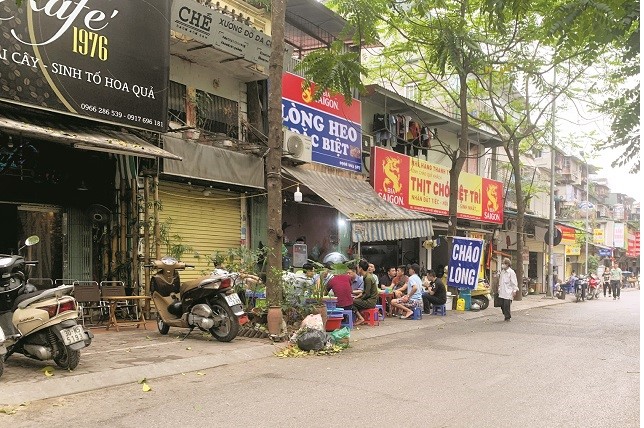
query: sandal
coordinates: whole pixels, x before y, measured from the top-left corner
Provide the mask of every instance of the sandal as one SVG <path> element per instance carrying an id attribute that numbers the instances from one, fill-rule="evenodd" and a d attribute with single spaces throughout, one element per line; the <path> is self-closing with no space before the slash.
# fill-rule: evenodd
<path id="1" fill-rule="evenodd" d="M 409 315 L 405 316 L 401 315 L 400 318 L 401 319 L 409 319 L 413 317 L 413 310 Z"/>

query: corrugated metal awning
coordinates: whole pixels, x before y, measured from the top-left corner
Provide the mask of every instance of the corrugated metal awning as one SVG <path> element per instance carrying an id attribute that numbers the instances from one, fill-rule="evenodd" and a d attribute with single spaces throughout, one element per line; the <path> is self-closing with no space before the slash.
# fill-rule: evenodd
<path id="1" fill-rule="evenodd" d="M 33 114 L 23 114 L 14 108 L 0 109 L 0 131 L 10 135 L 16 135 L 58 143 L 67 144 L 77 149 L 152 158 L 157 157 L 180 160 L 182 158 L 151 144 L 140 138 L 128 132 L 120 131 L 98 123 L 85 125 L 83 119 L 72 120 L 53 113 L 37 112 Z"/>
<path id="2" fill-rule="evenodd" d="M 367 182 L 356 179 L 328 174 L 310 170 L 291 167 L 284 167 L 285 171 L 310 189 L 343 214 L 351 224 L 351 234 L 353 242 L 374 242 L 433 236 L 432 217 L 425 214 L 408 210 L 383 200 Z"/>

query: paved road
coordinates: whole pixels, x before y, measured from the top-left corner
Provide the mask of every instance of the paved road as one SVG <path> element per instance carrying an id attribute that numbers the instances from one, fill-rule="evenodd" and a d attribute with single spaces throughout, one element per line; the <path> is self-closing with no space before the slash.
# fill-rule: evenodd
<path id="1" fill-rule="evenodd" d="M 144 426 L 216 426 L 249 425 L 260 427 L 338 426 L 376 424 L 381 426 L 432 427 L 636 427 L 640 426 L 639 405 L 639 334 L 640 292 L 624 292 L 620 301 L 608 299 L 543 307 L 515 313 L 511 322 L 502 322 L 496 308 L 483 317 L 354 342 L 351 348 L 336 356 L 281 359 L 270 357 L 150 380 L 151 392 L 143 392 L 137 383 L 80 394 L 29 403 L 11 415 L 0 415 L 0 425 L 14 428 L 39 426 L 62 427 L 73 425 L 121 427 Z"/>

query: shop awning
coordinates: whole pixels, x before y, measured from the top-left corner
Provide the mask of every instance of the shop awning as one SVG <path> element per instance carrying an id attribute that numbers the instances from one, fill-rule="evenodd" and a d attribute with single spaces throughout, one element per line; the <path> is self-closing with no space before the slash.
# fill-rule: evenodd
<path id="1" fill-rule="evenodd" d="M 25 114 L 14 108 L 5 109 L 0 109 L 0 131 L 9 135 L 18 136 L 65 144 L 77 149 L 151 158 L 159 157 L 170 159 L 181 160 L 181 157 L 155 146 L 128 132 L 120 131 L 106 125 L 79 119 L 75 120 L 52 113 L 44 112 L 37 112 L 33 114 Z"/>
<path id="2" fill-rule="evenodd" d="M 164 135 L 164 147 L 183 157 L 183 161 L 179 162 L 172 160 L 165 161 L 163 165 L 163 173 L 190 178 L 194 178 L 254 188 L 264 189 L 264 160 L 259 156 L 241 153 L 184 140 L 178 138 Z"/>
<path id="3" fill-rule="evenodd" d="M 367 182 L 362 180 L 293 167 L 283 167 L 286 172 L 319 196 L 345 216 L 351 225 L 352 242 L 374 242 L 433 236 L 432 217 L 424 214 L 408 210 L 383 200 Z"/>

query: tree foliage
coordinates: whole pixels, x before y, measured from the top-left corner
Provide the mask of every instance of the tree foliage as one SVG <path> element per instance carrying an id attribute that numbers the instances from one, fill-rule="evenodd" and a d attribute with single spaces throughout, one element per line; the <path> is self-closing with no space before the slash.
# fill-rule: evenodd
<path id="1" fill-rule="evenodd" d="M 620 149 L 620 153 L 611 166 L 630 165 L 630 172 L 637 173 L 640 168 L 639 154 L 640 140 L 640 90 L 639 79 L 640 35 L 639 27 L 640 15 L 639 0 L 571 0 L 560 5 L 546 22 L 551 35 L 557 39 L 558 45 L 563 47 L 582 46 L 587 49 L 590 58 L 596 58 L 607 49 L 619 62 L 610 76 L 606 76 L 610 81 L 608 97 L 598 110 L 612 118 L 611 135 L 606 146 L 612 148 Z"/>

